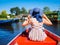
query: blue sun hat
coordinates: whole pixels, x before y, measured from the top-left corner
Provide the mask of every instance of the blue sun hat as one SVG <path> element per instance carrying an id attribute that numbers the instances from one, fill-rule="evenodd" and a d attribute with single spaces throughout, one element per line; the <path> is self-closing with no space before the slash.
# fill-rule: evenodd
<path id="1" fill-rule="evenodd" d="M 42 10 L 38 8 L 35 8 L 30 10 L 30 14 L 32 17 L 37 19 L 37 21 L 42 22 L 42 18 L 43 12 Z"/>

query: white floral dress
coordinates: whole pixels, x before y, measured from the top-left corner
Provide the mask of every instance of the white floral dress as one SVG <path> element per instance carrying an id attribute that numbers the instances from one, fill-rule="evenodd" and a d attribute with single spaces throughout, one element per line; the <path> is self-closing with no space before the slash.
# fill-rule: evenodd
<path id="1" fill-rule="evenodd" d="M 33 24 L 31 31 L 29 33 L 29 38 L 30 40 L 39 41 L 44 41 L 45 40 L 47 36 L 43 30 L 44 30 L 43 25 L 43 23 L 39 23 L 36 19 L 37 18 L 31 18 L 31 20 Z"/>

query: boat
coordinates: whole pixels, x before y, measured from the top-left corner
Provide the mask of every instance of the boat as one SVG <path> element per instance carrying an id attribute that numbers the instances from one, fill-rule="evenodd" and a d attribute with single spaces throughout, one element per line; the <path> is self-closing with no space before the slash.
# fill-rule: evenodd
<path id="1" fill-rule="evenodd" d="M 60 43 L 60 37 L 57 35 L 46 29 L 44 30 L 47 35 L 47 38 L 43 41 L 32 41 L 27 38 L 27 36 L 22 35 L 25 34 L 24 32 L 20 34 L 19 34 L 8 43 L 7 45 L 58 45 L 56 44 L 60 45 L 60 44 L 57 43 Z M 26 30 L 26 34 L 28 34 L 28 31 Z"/>
<path id="2" fill-rule="evenodd" d="M 4 23 L 11 22 L 13 20 L 0 20 L 0 23 Z"/>
<path id="3" fill-rule="evenodd" d="M 8 20 L 0 20 L 0 26 L 4 26 L 9 25 L 10 26 L 12 22 L 12 20 L 10 19 Z"/>
<path id="4" fill-rule="evenodd" d="M 14 19 L 2 20 L 0 20 L 0 24 L 7 24 L 15 22 L 18 22 L 20 20 L 18 18 L 14 18 Z"/>

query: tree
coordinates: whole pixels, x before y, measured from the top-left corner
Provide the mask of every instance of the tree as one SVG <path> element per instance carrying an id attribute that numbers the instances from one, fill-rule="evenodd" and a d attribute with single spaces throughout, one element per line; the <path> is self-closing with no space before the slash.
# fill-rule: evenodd
<path id="1" fill-rule="evenodd" d="M 7 18 L 7 14 L 8 15 L 6 11 L 7 10 L 3 10 L 0 15 L 1 18 Z"/>
<path id="2" fill-rule="evenodd" d="M 23 14 L 27 14 L 27 12 L 25 8 L 23 7 L 22 6 L 21 13 Z"/>
<path id="3" fill-rule="evenodd" d="M 11 14 L 19 15 L 20 14 L 20 10 L 19 7 L 15 7 L 10 9 Z"/>
<path id="4" fill-rule="evenodd" d="M 7 14 L 6 10 L 4 10 L 0 13 L 3 15 L 7 15 Z"/>
<path id="5" fill-rule="evenodd" d="M 43 10 L 44 13 L 47 14 L 51 13 L 50 8 L 48 7 L 44 7 Z"/>

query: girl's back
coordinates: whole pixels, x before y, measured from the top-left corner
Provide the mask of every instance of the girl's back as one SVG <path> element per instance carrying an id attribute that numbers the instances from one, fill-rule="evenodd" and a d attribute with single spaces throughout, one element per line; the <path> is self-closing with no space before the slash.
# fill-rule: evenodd
<path id="1" fill-rule="evenodd" d="M 32 26 L 44 27 L 43 26 L 43 22 L 38 22 L 36 18 L 31 18 Z"/>

